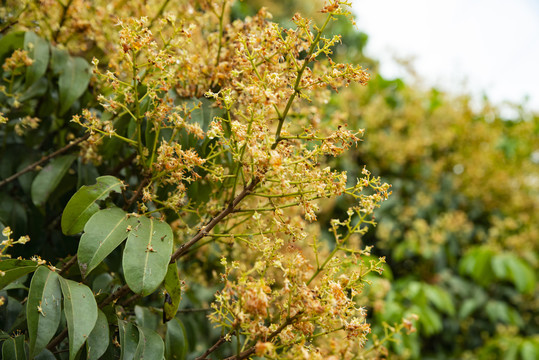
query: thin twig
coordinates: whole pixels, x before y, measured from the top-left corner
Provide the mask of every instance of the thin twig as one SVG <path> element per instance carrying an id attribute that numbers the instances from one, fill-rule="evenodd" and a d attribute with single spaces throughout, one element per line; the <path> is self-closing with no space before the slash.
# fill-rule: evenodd
<path id="1" fill-rule="evenodd" d="M 66 263 L 64 265 L 58 273 L 59 275 L 63 275 L 65 273 L 76 263 L 78 258 L 76 253 L 74 256 L 72 256 L 70 260 Z"/>
<path id="2" fill-rule="evenodd" d="M 282 324 L 265 339 L 265 341 L 270 341 L 282 332 L 285 328 L 293 323 L 297 319 L 302 315 L 302 312 L 298 312 L 296 315 L 287 318 L 283 324 Z M 231 356 L 224 360 L 240 360 L 245 359 L 254 353 L 256 348 L 253 346 L 248 349 L 244 351 L 237 355 Z"/>
<path id="3" fill-rule="evenodd" d="M 58 345 L 62 342 L 67 335 L 68 333 L 68 329 L 67 327 L 47 345 L 47 349 L 51 351 L 53 351 L 56 347 Z"/>
<path id="4" fill-rule="evenodd" d="M 126 306 L 142 297 L 140 294 L 134 294 L 123 302 L 120 304 L 125 307 Z"/>
<path id="5" fill-rule="evenodd" d="M 178 258 L 186 254 L 189 249 L 190 248 L 204 237 L 225 217 L 229 214 L 233 212 L 236 207 L 259 183 L 261 179 L 255 178 L 243 189 L 241 193 L 236 196 L 229 204 L 225 209 L 224 209 L 216 216 L 205 226 L 201 228 L 197 234 L 189 241 L 181 245 L 174 253 L 171 257 L 171 263 L 175 262 Z"/>
<path id="6" fill-rule="evenodd" d="M 222 344 L 226 342 L 228 337 L 236 330 L 232 330 L 231 332 L 226 335 L 222 335 L 214 345 L 213 345 L 208 349 L 200 356 L 195 359 L 196 360 L 207 360 L 207 356 L 209 355 L 219 348 Z"/>
<path id="7" fill-rule="evenodd" d="M 127 210 L 132 204 L 139 196 L 141 191 L 142 191 L 143 187 L 147 185 L 149 181 L 149 180 L 146 176 L 140 183 L 130 199 L 128 199 L 126 203 L 123 207 L 124 210 Z"/>
<path id="8" fill-rule="evenodd" d="M 0 187 L 1 187 L 10 182 L 16 179 L 22 175 L 30 171 L 53 158 L 64 153 L 73 147 L 84 141 L 89 138 L 90 134 L 88 133 L 82 137 L 75 140 L 69 144 L 47 156 L 43 157 L 38 161 L 28 166 L 22 170 L 9 177 L 5 179 L 0 182 Z"/>
<path id="9" fill-rule="evenodd" d="M 232 202 L 215 217 L 204 227 L 199 230 L 199 231 L 191 240 L 179 247 L 171 257 L 170 263 L 174 263 L 181 257 L 185 255 L 190 248 L 208 234 L 224 217 L 233 212 L 235 208 L 256 186 L 260 181 L 260 179 L 253 179 L 249 185 L 242 190 L 242 192 L 235 197 Z M 128 293 L 130 290 L 127 284 L 125 284 L 110 295 L 105 300 L 98 305 L 101 308 L 118 299 Z"/>

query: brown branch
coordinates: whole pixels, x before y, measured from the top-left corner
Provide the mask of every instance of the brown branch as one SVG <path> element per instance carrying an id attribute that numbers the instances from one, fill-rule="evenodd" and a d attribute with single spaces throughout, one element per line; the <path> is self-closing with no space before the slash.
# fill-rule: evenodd
<path id="1" fill-rule="evenodd" d="M 123 302 L 120 304 L 125 307 L 126 306 L 142 297 L 142 295 L 138 294 L 134 294 Z"/>
<path id="2" fill-rule="evenodd" d="M 62 332 L 57 336 L 47 345 L 47 349 L 51 351 L 53 351 L 56 347 L 56 346 L 60 344 L 68 334 L 68 330 L 67 325 Z"/>
<path id="3" fill-rule="evenodd" d="M 22 175 L 32 170 L 38 166 L 44 163 L 57 156 L 62 154 L 70 149 L 75 146 L 89 138 L 90 134 L 88 133 L 82 137 L 75 140 L 69 144 L 58 150 L 49 155 L 43 157 L 38 161 L 28 166 L 22 170 L 9 177 L 5 179 L 0 182 L 0 187 L 1 187 L 10 182 L 16 179 Z"/>
<path id="4" fill-rule="evenodd" d="M 283 324 L 282 324 L 265 339 L 265 341 L 270 341 L 282 332 L 285 328 L 293 323 L 297 319 L 302 315 L 302 312 L 298 312 L 296 315 L 287 318 Z M 254 353 L 256 348 L 253 346 L 248 349 L 244 351 L 237 355 L 231 356 L 224 360 L 240 360 L 245 359 Z"/>
<path id="5" fill-rule="evenodd" d="M 119 288 L 113 293 L 111 294 L 106 298 L 99 304 L 99 308 L 102 308 L 126 294 L 130 291 L 130 290 L 127 284 Z"/>
<path id="6" fill-rule="evenodd" d="M 171 263 L 175 262 L 177 259 L 186 254 L 189 249 L 190 248 L 204 237 L 225 217 L 229 214 L 233 212 L 235 208 L 259 183 L 261 179 L 255 178 L 243 189 L 241 193 L 236 196 L 229 204 L 225 209 L 224 209 L 216 216 L 205 226 L 201 228 L 197 234 L 189 241 L 181 245 L 174 253 L 171 257 Z"/>
<path id="7" fill-rule="evenodd" d="M 136 156 L 138 154 L 135 152 L 123 160 L 111 171 L 110 175 L 117 176 L 122 169 L 131 163 Z"/>
<path id="8" fill-rule="evenodd" d="M 243 189 L 241 193 L 234 198 L 225 209 L 224 209 L 194 236 L 191 240 L 179 247 L 171 257 L 170 263 L 174 263 L 181 257 L 185 255 L 190 248 L 208 234 L 208 232 L 214 228 L 224 217 L 233 212 L 235 208 L 256 186 L 260 181 L 260 179 L 256 178 L 251 181 L 251 183 Z M 109 296 L 98 305 L 102 308 L 112 302 L 127 294 L 130 290 L 127 284 L 125 284 Z"/>
<path id="9" fill-rule="evenodd" d="M 228 206 L 224 209 L 196 234 L 191 240 L 179 247 L 171 257 L 170 263 L 173 263 L 182 256 L 184 256 L 190 248 L 204 237 L 225 217 L 229 214 L 232 213 L 235 208 L 260 182 L 260 178 L 255 178 L 230 202 Z M 127 294 L 130 290 L 127 284 L 125 284 L 107 297 L 99 304 L 99 308 L 102 308 L 114 301 Z M 55 338 L 47 346 L 48 350 L 55 348 L 67 335 L 67 328 Z M 147 180 L 145 178 L 133 196 L 129 201 L 134 200 L 143 186 L 141 185 Z M 243 357 L 237 359 L 243 359 Z"/>
<path id="10" fill-rule="evenodd" d="M 66 263 L 63 266 L 58 273 L 60 276 L 67 272 L 77 261 L 78 257 L 77 258 L 77 254 L 73 255 L 70 260 Z"/>
<path id="11" fill-rule="evenodd" d="M 232 334 L 235 330 L 232 330 L 231 332 L 226 335 L 221 335 L 217 342 L 208 349 L 200 356 L 195 359 L 196 360 L 208 360 L 207 357 L 209 355 L 219 348 L 223 343 L 227 341 L 227 337 Z"/>
<path id="12" fill-rule="evenodd" d="M 137 188 L 133 194 L 131 198 L 128 199 L 126 203 L 123 207 L 123 210 L 127 210 L 138 197 L 139 197 L 140 193 L 144 187 L 145 186 L 149 183 L 149 178 L 147 177 L 145 177 L 140 183 Z"/>
<path id="13" fill-rule="evenodd" d="M 68 3 L 65 5 L 62 4 L 63 11 L 61 17 L 58 28 L 56 32 L 53 37 L 53 39 L 56 43 L 61 30 L 61 29 L 67 19 L 67 13 L 73 1 L 74 0 L 68 0 Z"/>

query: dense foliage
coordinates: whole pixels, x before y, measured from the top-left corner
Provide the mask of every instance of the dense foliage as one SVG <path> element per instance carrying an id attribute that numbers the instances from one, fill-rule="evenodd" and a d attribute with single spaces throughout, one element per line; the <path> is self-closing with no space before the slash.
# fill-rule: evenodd
<path id="1" fill-rule="evenodd" d="M 520 108 L 519 118 L 505 119 L 486 101 L 481 109 L 473 108 L 468 97 L 452 97 L 434 89 L 426 91 L 376 74 L 376 62 L 362 54 L 367 37 L 351 25 L 341 4 L 316 2 L 138 1 L 48 0 L 44 1 L 5 1 L 0 14 L 0 140 L 0 225 L 2 232 L 0 272 L 0 337 L 3 358 L 121 358 L 192 359 L 265 357 L 282 359 L 427 358 L 535 359 L 539 355 L 537 276 L 539 265 L 539 117 Z M 296 8 L 316 20 L 289 16 L 290 8 Z M 369 74 L 351 62 L 370 68 Z"/>
<path id="2" fill-rule="evenodd" d="M 200 358 L 348 358 L 383 351 L 381 343 L 365 346 L 370 329 L 361 293 L 373 272 L 380 273 L 385 259 L 375 259 L 359 241 L 373 223 L 372 213 L 388 196 L 390 187 L 363 167 L 361 176 L 349 179 L 345 171 L 332 169 L 331 161 L 359 142 L 363 131 L 349 129 L 342 116 L 321 113 L 334 92 L 353 83 L 366 84 L 369 76 L 360 66 L 332 61 L 332 51 L 341 38 L 324 33 L 332 21 L 350 16 L 343 2 L 333 1 L 321 8 L 323 19 L 318 25 L 296 13 L 291 29 L 279 26 L 264 9 L 249 17 L 232 20 L 228 1 L 66 1 L 12 2 L 3 13 L 4 35 L 0 40 L 2 119 L 2 255 L 0 284 L 2 304 L 2 351 L 4 358 L 142 358 L 149 359 Z M 322 201 L 340 196 L 352 198 L 354 203 L 328 225 L 316 221 Z M 400 318 L 391 334 L 413 327 L 410 321 Z"/>

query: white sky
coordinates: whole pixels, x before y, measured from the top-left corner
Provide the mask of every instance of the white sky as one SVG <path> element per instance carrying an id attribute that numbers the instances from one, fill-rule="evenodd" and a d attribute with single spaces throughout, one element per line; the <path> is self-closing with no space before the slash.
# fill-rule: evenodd
<path id="1" fill-rule="evenodd" d="M 365 53 L 380 61 L 382 75 L 389 77 L 403 76 L 406 72 L 392 59 L 397 58 L 414 58 L 413 65 L 425 84 L 454 92 L 465 91 L 471 93 L 478 99 L 485 93 L 495 104 L 510 101 L 522 103 L 528 95 L 527 109 L 539 111 L 539 0 L 352 0 L 358 28 L 370 36 Z"/>

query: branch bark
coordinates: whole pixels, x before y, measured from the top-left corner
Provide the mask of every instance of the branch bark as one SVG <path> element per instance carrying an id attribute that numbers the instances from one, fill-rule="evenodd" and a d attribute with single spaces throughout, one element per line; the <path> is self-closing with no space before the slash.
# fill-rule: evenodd
<path id="1" fill-rule="evenodd" d="M 28 166 L 22 170 L 9 177 L 5 179 L 0 182 L 0 188 L 6 184 L 16 179 L 22 175 L 30 171 L 53 158 L 66 152 L 73 147 L 77 145 L 90 137 L 90 132 L 85 135 L 75 140 L 69 144 L 47 156 L 43 157 L 38 161 Z"/>

